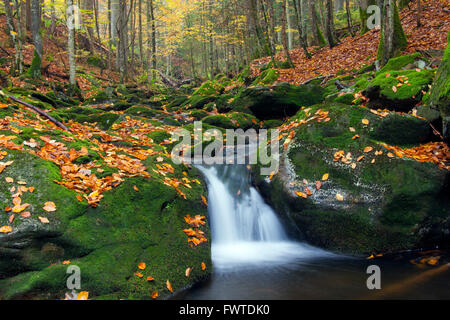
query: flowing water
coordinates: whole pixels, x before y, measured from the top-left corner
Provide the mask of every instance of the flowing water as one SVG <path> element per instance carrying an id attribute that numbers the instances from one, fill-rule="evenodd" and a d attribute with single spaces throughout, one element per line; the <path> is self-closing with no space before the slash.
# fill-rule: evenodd
<path id="1" fill-rule="evenodd" d="M 450 268 L 448 264 L 435 268 L 410 264 L 407 257 L 397 260 L 377 261 L 382 273 L 382 290 L 371 291 L 367 287 L 367 267 L 375 263 L 368 260 L 334 254 L 288 238 L 283 226 L 275 213 L 250 183 L 250 175 L 246 166 L 225 166 L 199 167 L 208 182 L 210 224 L 212 235 L 212 258 L 214 266 L 213 276 L 207 281 L 179 295 L 178 299 L 206 300 L 225 299 L 247 299 L 251 300 L 280 299 L 290 300 L 295 299 L 435 299 L 450 298 Z"/>

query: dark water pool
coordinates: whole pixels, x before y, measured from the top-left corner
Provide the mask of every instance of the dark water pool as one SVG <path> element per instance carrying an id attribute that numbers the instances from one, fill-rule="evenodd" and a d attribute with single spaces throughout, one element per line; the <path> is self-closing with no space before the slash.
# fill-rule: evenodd
<path id="1" fill-rule="evenodd" d="M 424 264 L 412 264 L 407 257 L 398 261 L 388 260 L 370 260 L 341 257 L 320 257 L 306 260 L 299 259 L 286 264 L 272 265 L 266 263 L 259 265 L 237 265 L 231 268 L 215 270 L 213 276 L 205 282 L 177 296 L 177 299 L 200 300 L 280 300 L 329 299 L 450 299 L 450 264 L 443 264 L 436 266 L 431 266 Z M 367 287 L 367 280 L 370 275 L 366 273 L 369 265 L 379 265 L 381 272 L 381 290 L 370 291 Z"/>

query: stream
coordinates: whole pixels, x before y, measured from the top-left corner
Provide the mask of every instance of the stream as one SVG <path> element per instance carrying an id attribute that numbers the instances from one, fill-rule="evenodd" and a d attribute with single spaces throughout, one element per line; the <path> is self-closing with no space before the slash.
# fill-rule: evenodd
<path id="1" fill-rule="evenodd" d="M 409 263 L 409 253 L 394 259 L 382 259 L 374 261 L 331 253 L 297 241 L 289 239 L 282 224 L 275 213 L 251 184 L 249 172 L 245 166 L 225 166 L 199 167 L 208 183 L 210 224 L 212 235 L 212 256 L 214 271 L 211 278 L 178 295 L 175 299 L 200 300 L 264 300 L 331 299 L 450 299 L 450 267 L 448 263 L 438 267 Z M 367 268 L 375 264 L 381 268 L 381 290 L 368 290 L 367 279 L 372 275 L 367 273 Z"/>

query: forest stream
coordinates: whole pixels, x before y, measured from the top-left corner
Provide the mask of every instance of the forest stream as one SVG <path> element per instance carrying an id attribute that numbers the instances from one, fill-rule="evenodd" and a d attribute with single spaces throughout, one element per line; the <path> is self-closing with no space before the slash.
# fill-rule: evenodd
<path id="1" fill-rule="evenodd" d="M 210 220 L 212 235 L 212 255 L 214 270 L 211 278 L 176 296 L 175 299 L 199 300 L 217 300 L 238 299 L 255 300 L 330 299 L 450 299 L 450 269 L 449 264 L 431 270 L 422 265 L 415 265 L 410 262 L 415 253 L 409 252 L 391 259 L 373 261 L 362 258 L 332 253 L 292 239 L 287 236 L 285 229 L 273 209 L 265 203 L 258 191 L 252 186 L 245 166 L 235 165 L 231 166 L 200 167 L 208 183 Z M 367 286 L 367 268 L 372 265 L 380 266 L 381 273 L 381 290 L 369 290 Z"/>

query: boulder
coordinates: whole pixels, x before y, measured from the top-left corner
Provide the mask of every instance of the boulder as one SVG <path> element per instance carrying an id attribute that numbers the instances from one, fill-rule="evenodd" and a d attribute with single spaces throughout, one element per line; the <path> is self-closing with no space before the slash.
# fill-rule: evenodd
<path id="1" fill-rule="evenodd" d="M 264 120 L 283 119 L 295 115 L 302 106 L 310 106 L 324 101 L 325 89 L 315 82 L 299 86 L 294 86 L 287 83 L 280 83 L 270 87 L 260 86 L 251 86 L 243 90 L 231 103 L 231 107 L 234 111 L 251 113 L 259 119 Z"/>
<path id="2" fill-rule="evenodd" d="M 414 248 L 424 245 L 449 245 L 450 239 L 449 172 L 430 162 L 422 163 L 412 159 L 394 156 L 379 142 L 406 146 L 417 145 L 424 141 L 429 133 L 426 121 L 407 115 L 392 114 L 380 116 L 365 108 L 336 104 L 314 106 L 301 111 L 291 120 L 299 121 L 311 119 L 319 109 L 328 113 L 329 121 L 310 121 L 295 129 L 296 135 L 282 156 L 279 171 L 272 180 L 256 175 L 255 181 L 266 198 L 285 219 L 296 226 L 304 239 L 317 246 L 335 251 L 357 254 L 380 252 L 390 252 Z M 329 179 L 323 181 L 319 191 L 316 187 L 316 181 L 321 181 L 325 174 L 329 174 Z M 306 187 L 313 193 L 305 199 L 295 192 L 308 193 Z M 344 161 L 339 157 L 339 153 L 352 160 Z M 362 119 L 368 119 L 369 125 L 362 124 Z"/>

